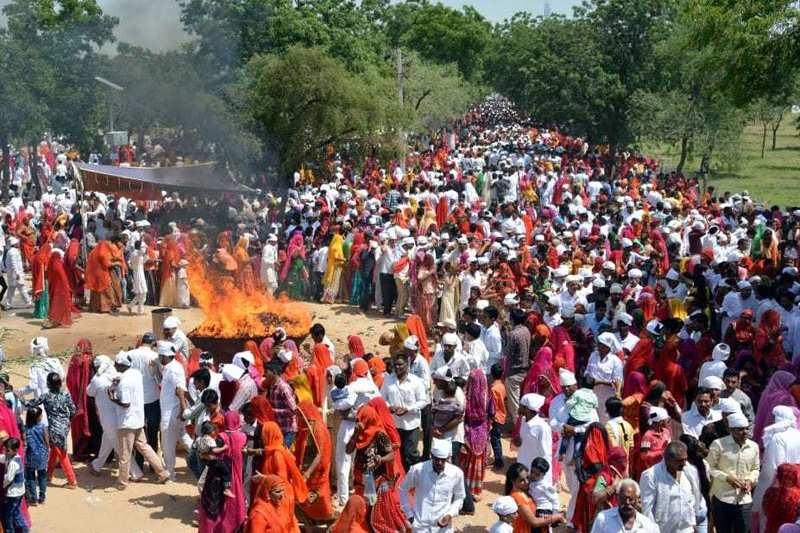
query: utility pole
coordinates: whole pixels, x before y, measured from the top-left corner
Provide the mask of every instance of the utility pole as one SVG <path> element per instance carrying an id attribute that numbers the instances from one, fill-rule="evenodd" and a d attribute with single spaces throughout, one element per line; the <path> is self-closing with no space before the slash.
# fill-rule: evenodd
<path id="1" fill-rule="evenodd" d="M 545 19 L 549 18 L 551 15 L 551 8 L 549 0 L 545 0 L 544 3 L 543 14 Z"/>
<path id="2" fill-rule="evenodd" d="M 396 63 L 397 85 L 399 103 L 402 109 L 404 102 L 404 77 L 405 75 L 403 66 L 402 51 L 399 45 L 396 49 Z M 401 155 L 400 166 L 404 176 L 406 172 L 406 161 L 407 143 L 405 137 L 405 133 L 401 125 L 398 129 L 399 140 L 401 151 Z"/>

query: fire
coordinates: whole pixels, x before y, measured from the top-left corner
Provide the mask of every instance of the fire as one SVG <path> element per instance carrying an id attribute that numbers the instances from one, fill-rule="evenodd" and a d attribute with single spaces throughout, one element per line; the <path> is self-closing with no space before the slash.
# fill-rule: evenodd
<path id="1" fill-rule="evenodd" d="M 310 312 L 304 303 L 290 300 L 284 296 L 277 298 L 271 297 L 265 292 L 258 291 L 251 293 L 246 292 L 237 287 L 232 277 L 222 275 L 213 268 L 206 265 L 203 256 L 197 253 L 191 260 L 187 269 L 190 291 L 204 313 L 203 322 L 192 332 L 197 335 L 221 338 L 263 337 L 271 334 L 276 327 L 284 327 L 289 337 L 303 337 L 307 334 L 312 322 Z"/>

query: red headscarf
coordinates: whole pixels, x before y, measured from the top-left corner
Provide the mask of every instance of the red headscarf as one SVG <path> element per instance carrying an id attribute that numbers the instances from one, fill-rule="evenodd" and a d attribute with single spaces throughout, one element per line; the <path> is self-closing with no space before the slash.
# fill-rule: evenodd
<path id="1" fill-rule="evenodd" d="M 342 513 L 332 528 L 332 533 L 369 533 L 366 524 L 366 519 L 367 507 L 364 498 L 356 494 L 349 497 L 348 501 L 343 510 Z"/>
<path id="2" fill-rule="evenodd" d="M 350 335 L 348 338 L 348 346 L 350 353 L 353 358 L 363 358 L 366 352 L 364 348 L 363 343 L 359 337 L 355 335 Z"/>

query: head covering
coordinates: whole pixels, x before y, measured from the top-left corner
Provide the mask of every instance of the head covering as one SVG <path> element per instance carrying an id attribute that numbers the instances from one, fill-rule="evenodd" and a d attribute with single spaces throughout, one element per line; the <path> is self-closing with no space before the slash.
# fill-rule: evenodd
<path id="1" fill-rule="evenodd" d="M 348 338 L 348 348 L 351 355 L 355 358 L 363 358 L 366 353 L 362 340 L 356 335 L 349 335 Z"/>
<path id="2" fill-rule="evenodd" d="M 332 533 L 352 533 L 355 531 L 367 531 L 365 524 L 367 512 L 367 506 L 363 497 L 357 494 L 350 496 L 341 514 L 335 523 L 332 529 Z"/>
<path id="3" fill-rule="evenodd" d="M 775 422 L 784 422 L 782 421 L 790 422 L 795 425 L 797 422 L 796 408 L 791 407 L 782 405 L 778 405 L 773 408 L 772 412 Z"/>
<path id="4" fill-rule="evenodd" d="M 458 344 L 458 336 L 454 333 L 447 333 L 443 336 L 442 341 L 442 345 L 454 346 Z M 406 343 L 409 340 L 407 339 Z"/>
<path id="5" fill-rule="evenodd" d="M 169 329 L 176 328 L 180 326 L 180 321 L 177 317 L 173 316 L 169 316 L 164 320 L 162 328 L 165 329 Z"/>
<path id="6" fill-rule="evenodd" d="M 132 363 L 132 359 L 130 355 L 126 352 L 121 352 L 117 354 L 115 360 L 115 364 L 126 366 L 130 367 Z"/>
<path id="7" fill-rule="evenodd" d="M 545 401 L 545 397 L 541 395 L 534 393 L 530 393 L 523 396 L 520 400 L 520 405 L 521 405 L 533 411 L 533 412 L 537 412 L 541 408 Z"/>
<path id="8" fill-rule="evenodd" d="M 451 441 L 443 439 L 433 438 L 431 448 L 431 456 L 441 459 L 446 459 L 450 457 L 452 453 L 452 445 Z"/>
<path id="9" fill-rule="evenodd" d="M 500 516 L 505 516 L 510 515 L 518 511 L 518 506 L 516 502 L 512 496 L 502 496 L 496 500 L 492 506 L 493 511 Z"/>
<path id="10" fill-rule="evenodd" d="M 489 440 L 489 420 L 493 405 L 490 398 L 487 379 L 483 371 L 478 368 L 474 368 L 469 373 L 466 386 L 466 402 L 464 419 L 465 443 L 474 455 L 482 456 Z"/>
<path id="11" fill-rule="evenodd" d="M 453 377 L 452 372 L 448 366 L 445 365 L 438 368 L 434 371 L 432 375 L 432 379 L 440 381 L 449 382 L 453 381 Z"/>
<path id="12" fill-rule="evenodd" d="M 718 343 L 714 348 L 712 352 L 712 359 L 716 361 L 723 361 L 727 360 L 730 355 L 730 345 L 723 343 Z"/>
<path id="13" fill-rule="evenodd" d="M 646 326 L 646 331 L 652 335 L 656 336 L 660 335 L 663 328 L 663 324 L 659 321 L 654 319 L 648 322 Z"/>
<path id="14" fill-rule="evenodd" d="M 723 414 L 731 414 L 736 413 L 741 411 L 741 406 L 737 401 L 730 397 L 720 399 L 718 403 L 714 408 Z"/>
<path id="15" fill-rule="evenodd" d="M 174 357 L 177 352 L 175 345 L 171 342 L 164 340 L 159 340 L 157 346 L 157 352 L 159 356 L 167 356 Z"/>
<path id="16" fill-rule="evenodd" d="M 562 387 L 566 387 L 578 384 L 577 383 L 574 373 L 565 368 L 559 369 L 559 381 Z"/>
<path id="17" fill-rule="evenodd" d="M 611 349 L 615 347 L 616 343 L 616 339 L 613 333 L 606 332 L 599 334 L 597 342 Z"/>
<path id="18" fill-rule="evenodd" d="M 723 390 L 726 388 L 722 379 L 716 376 L 707 376 L 701 381 L 700 386 L 706 388 L 719 390 Z"/>
<path id="19" fill-rule="evenodd" d="M 283 438 L 280 428 L 275 422 L 266 422 L 262 427 L 262 437 L 264 448 L 264 461 L 265 465 L 269 464 L 276 460 L 283 462 L 288 479 L 283 480 L 291 485 L 294 491 L 295 500 L 301 503 L 306 501 L 308 497 L 308 489 L 305 481 L 301 473 L 296 465 L 295 458 L 284 445 Z"/>
<path id="20" fill-rule="evenodd" d="M 742 428 L 746 428 L 749 426 L 749 422 L 744 414 L 740 412 L 736 412 L 729 415 L 727 419 L 729 428 L 733 429 Z"/>
<path id="21" fill-rule="evenodd" d="M 760 445 L 763 443 L 761 437 L 765 428 L 771 423 L 773 408 L 778 405 L 785 405 L 791 407 L 798 407 L 796 402 L 792 394 L 789 389 L 796 382 L 796 376 L 792 373 L 783 370 L 779 370 L 771 376 L 767 386 L 764 390 L 759 399 L 758 408 L 756 414 L 755 422 L 753 426 L 753 440 Z"/>
<path id="22" fill-rule="evenodd" d="M 403 347 L 406 349 L 415 351 L 419 350 L 419 343 L 417 338 L 414 334 L 404 340 Z"/>
<path id="23" fill-rule="evenodd" d="M 290 350 L 283 349 L 278 352 L 277 356 L 280 361 L 285 364 L 290 362 L 292 360 L 294 353 Z"/>
<path id="24" fill-rule="evenodd" d="M 363 405 L 358 411 L 356 418 L 357 422 L 363 426 L 363 429 L 358 436 L 356 442 L 356 448 L 362 449 L 368 446 L 372 441 L 379 431 L 386 433 L 382 419 L 376 410 L 371 405 Z"/>
<path id="25" fill-rule="evenodd" d="M 30 352 L 32 356 L 37 357 L 41 356 L 45 356 L 49 350 L 49 343 L 47 338 L 42 336 L 33 338 L 30 344 Z"/>
<path id="26" fill-rule="evenodd" d="M 648 419 L 648 423 L 651 425 L 668 419 L 669 416 L 665 408 L 658 407 L 650 407 L 650 413 Z"/>
<path id="27" fill-rule="evenodd" d="M 633 322 L 633 318 L 630 314 L 626 313 L 622 312 L 624 313 L 619 313 L 617 316 L 617 322 L 620 323 L 627 324 L 625 325 L 631 326 Z"/>

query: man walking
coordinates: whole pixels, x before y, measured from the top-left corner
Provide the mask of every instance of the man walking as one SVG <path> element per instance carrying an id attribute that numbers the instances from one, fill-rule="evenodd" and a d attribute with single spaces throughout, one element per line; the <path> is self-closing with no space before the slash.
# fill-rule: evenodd
<path id="1" fill-rule="evenodd" d="M 117 356 L 115 363 L 115 368 L 121 375 L 117 383 L 108 390 L 108 396 L 117 405 L 117 420 L 119 460 L 119 470 L 116 488 L 123 491 L 127 486 L 130 475 L 131 457 L 134 448 L 141 453 L 156 473 L 158 483 L 164 483 L 168 480 L 170 475 L 154 451 L 147 443 L 144 430 L 144 406 L 142 380 L 141 374 L 138 370 L 131 368 L 131 359 L 127 353 L 122 353 Z"/>
<path id="2" fill-rule="evenodd" d="M 382 396 L 386 401 L 393 416 L 401 441 L 400 452 L 404 468 L 408 471 L 410 467 L 419 461 L 418 445 L 420 436 L 421 418 L 422 411 L 428 404 L 428 394 L 421 380 L 416 376 L 409 373 L 409 358 L 405 353 L 396 355 L 393 360 L 394 373 L 386 377 L 380 391 Z"/>
<path id="3" fill-rule="evenodd" d="M 159 361 L 162 366 L 161 375 L 161 389 L 160 393 L 161 419 L 160 425 L 162 449 L 165 465 L 170 475 L 170 480 L 175 481 L 176 446 L 185 434 L 185 428 L 182 414 L 187 407 L 186 394 L 187 393 L 185 372 L 182 365 L 175 358 L 177 351 L 176 346 L 167 341 L 158 341 L 158 348 Z"/>
<path id="4" fill-rule="evenodd" d="M 529 329 L 524 325 L 525 313 L 522 309 L 516 308 L 511 310 L 510 316 L 512 328 L 508 335 L 506 354 L 506 381 L 508 410 L 507 423 L 513 426 L 516 422 L 518 415 L 521 386 L 527 374 L 530 363 L 530 353 L 531 335 Z"/>
<path id="5" fill-rule="evenodd" d="M 661 533 L 693 533 L 697 526 L 697 516 L 701 514 L 703 498 L 699 483 L 690 469 L 684 470 L 688 459 L 688 451 L 684 442 L 674 441 L 667 445 L 663 460 L 645 471 L 641 477 L 642 512 L 660 526 Z"/>
<path id="6" fill-rule="evenodd" d="M 434 438 L 431 451 L 431 460 L 413 465 L 401 483 L 399 489 L 402 508 L 407 518 L 406 529 L 418 533 L 449 533 L 453 531 L 453 518 L 458 515 L 465 497 L 464 476 L 461 470 L 448 462 L 452 449 L 451 442 Z M 414 489 L 413 509 L 409 500 L 409 492 Z"/>
<path id="7" fill-rule="evenodd" d="M 600 512 L 595 519 L 591 533 L 659 533 L 659 527 L 643 514 L 636 510 L 640 494 L 640 487 L 633 479 L 625 479 L 620 482 L 617 492 L 618 502 L 617 507 Z"/>

